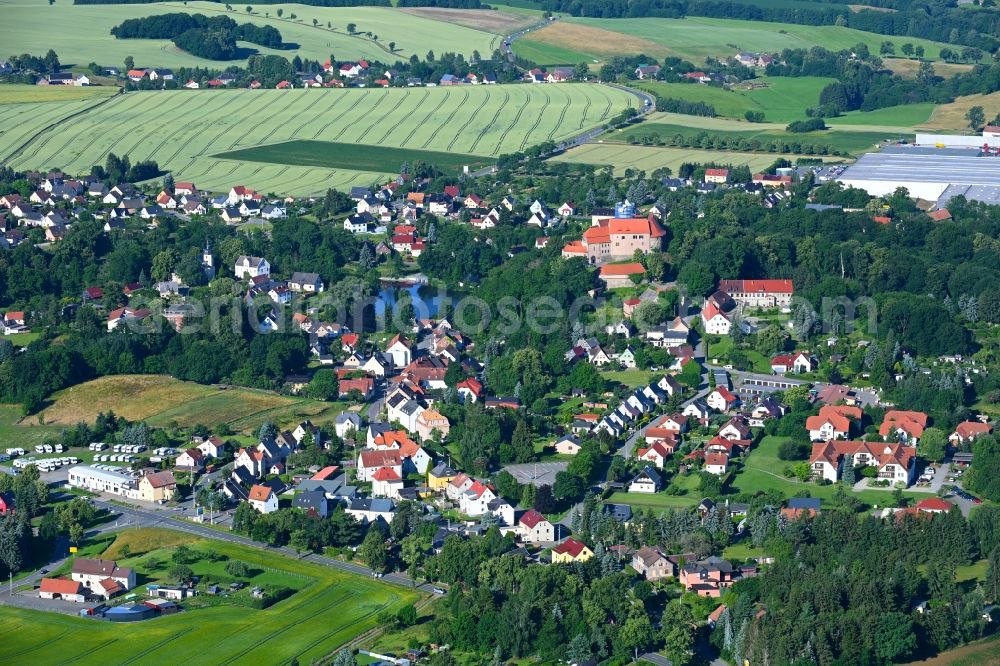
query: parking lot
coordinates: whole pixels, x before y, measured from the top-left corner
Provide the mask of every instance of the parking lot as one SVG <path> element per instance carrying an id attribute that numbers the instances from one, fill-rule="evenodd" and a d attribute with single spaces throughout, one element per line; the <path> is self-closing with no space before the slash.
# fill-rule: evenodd
<path id="1" fill-rule="evenodd" d="M 544 485 L 554 485 L 556 473 L 567 470 L 568 462 L 564 461 L 547 462 L 507 465 L 503 469 L 515 477 L 520 484 L 531 484 L 537 487 Z"/>

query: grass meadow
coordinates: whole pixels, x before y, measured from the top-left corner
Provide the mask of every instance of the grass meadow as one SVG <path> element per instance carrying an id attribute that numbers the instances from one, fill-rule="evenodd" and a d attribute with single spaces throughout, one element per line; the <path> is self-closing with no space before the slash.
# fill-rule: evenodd
<path id="1" fill-rule="evenodd" d="M 240 4 L 234 12 L 227 12 L 220 2 L 158 2 L 154 4 L 96 5 L 75 5 L 68 1 L 49 4 L 28 0 L 0 0 L 0 13 L 7 24 L 17 28 L 4 31 L 4 56 L 16 53 L 44 53 L 46 47 L 39 50 L 38 35 L 47 35 L 63 63 L 83 67 L 92 61 L 107 66 L 121 67 L 126 56 L 131 55 L 139 67 L 207 67 L 219 69 L 227 64 L 193 56 L 178 49 L 168 40 L 140 39 L 118 40 L 110 36 L 110 29 L 126 19 L 175 12 L 200 13 L 210 16 L 227 14 L 236 21 L 272 26 L 280 31 L 284 42 L 296 47 L 283 50 L 266 49 L 249 43 L 241 45 L 268 54 L 324 60 L 332 54 L 341 60 L 368 58 L 383 62 L 406 59 L 415 54 L 422 58 L 430 50 L 446 50 L 470 56 L 475 49 L 486 57 L 502 43 L 500 35 L 450 22 L 442 21 L 386 7 L 325 7 L 285 4 L 255 6 L 249 15 Z M 362 34 L 350 35 L 345 27 L 354 22 L 358 33 L 371 32 L 379 38 L 377 42 Z M 396 50 L 390 54 L 388 43 L 394 41 Z M 280 19 L 277 15 L 279 8 L 284 13 Z"/>
<path id="2" fill-rule="evenodd" d="M 252 432 L 267 419 L 283 425 L 301 418 L 308 418 L 321 423 L 331 420 L 343 409 L 343 404 L 321 402 L 303 398 L 284 396 L 271 392 L 240 388 L 225 388 L 185 382 L 161 375 L 119 375 L 103 377 L 65 389 L 55 394 L 50 405 L 39 415 L 49 435 L 56 426 L 69 426 L 81 421 L 93 422 L 98 413 L 110 410 L 133 421 L 144 421 L 153 426 L 166 427 L 176 424 L 183 427 L 201 424 L 211 427 L 225 423 L 236 431 Z M 8 425 L 7 430 L 15 434 L 20 430 L 35 430 L 36 418 L 28 418 L 26 425 Z"/>
<path id="3" fill-rule="evenodd" d="M 244 560 L 253 570 L 252 584 L 282 586 L 296 590 L 293 595 L 264 610 L 235 606 L 213 597 L 194 597 L 188 611 L 133 624 L 121 625 L 58 614 L 0 607 L 0 631 L 5 636 L 0 655 L 6 663 L 64 664 L 69 654 L 74 664 L 145 663 L 286 664 L 294 658 L 301 663 L 312 663 L 375 625 L 378 614 L 419 600 L 417 592 L 322 566 L 226 542 L 195 539 L 186 542 L 198 551 L 210 550 L 226 558 L 218 561 L 203 559 L 190 565 L 196 575 L 225 583 L 225 559 Z M 119 557 L 118 563 L 133 567 L 148 580 L 156 580 L 163 567 L 150 567 L 150 562 L 167 561 L 178 540 L 159 538 L 163 530 L 153 529 L 121 534 L 130 541 L 131 556 L 121 558 L 121 547 L 113 543 L 106 554 Z"/>
<path id="4" fill-rule="evenodd" d="M 369 145 L 490 157 L 519 150 L 547 140 L 560 140 L 600 124 L 638 101 L 636 97 L 619 89 L 593 84 L 439 87 L 435 88 L 158 91 L 126 93 L 80 114 L 96 101 L 85 100 L 63 103 L 0 105 L 0 128 L 13 127 L 0 135 L 0 158 L 8 158 L 15 169 L 60 167 L 71 172 L 86 172 L 94 164 L 104 163 L 107 153 L 128 154 L 133 162 L 152 158 L 179 180 L 194 181 L 200 188 L 225 190 L 238 182 L 266 192 L 306 195 L 381 181 L 398 169 L 398 162 L 387 172 L 273 164 L 212 157 L 230 151 L 295 140 Z M 49 127 L 76 112 L 71 122 Z"/>
<path id="5" fill-rule="evenodd" d="M 877 132 L 853 131 L 829 131 L 805 133 L 793 133 L 782 130 L 766 129 L 755 130 L 749 123 L 745 131 L 728 131 L 710 130 L 710 137 L 717 138 L 756 140 L 765 145 L 769 142 L 776 141 L 793 144 L 806 144 L 826 147 L 831 151 L 844 151 L 852 153 L 859 153 L 871 150 L 875 144 L 886 139 L 896 139 L 900 136 Z M 679 135 L 688 140 L 692 140 L 705 130 L 690 126 L 658 123 L 644 123 L 633 126 L 615 138 L 627 141 L 633 138 L 641 141 L 649 136 L 668 141 Z M 904 138 L 914 138 L 910 135 Z"/>
<path id="6" fill-rule="evenodd" d="M 119 89 L 115 87 L 108 87 L 88 86 L 84 87 L 68 86 L 42 86 L 23 84 L 5 84 L 0 87 L 0 105 L 26 104 L 44 102 L 64 102 L 104 98 L 118 93 Z"/>
<path id="7" fill-rule="evenodd" d="M 904 42 L 923 46 L 928 59 L 937 59 L 944 44 L 915 38 L 887 36 L 836 26 L 815 26 L 710 18 L 688 17 L 681 19 L 647 18 L 624 19 L 572 18 L 562 19 L 515 42 L 514 49 L 520 54 L 541 44 L 576 50 L 592 59 L 599 60 L 613 54 L 634 55 L 644 54 L 653 57 L 678 56 L 700 65 L 706 57 L 728 57 L 741 50 L 775 52 L 788 48 L 808 48 L 820 46 L 833 50 L 849 49 L 862 42 L 877 54 L 882 41 L 893 41 L 898 51 Z M 543 62 L 539 64 L 566 64 L 561 62 Z"/>
<path id="8" fill-rule="evenodd" d="M 573 148 L 551 159 L 555 161 L 599 165 L 609 165 L 613 167 L 616 175 L 622 175 L 626 169 L 644 170 L 647 174 L 658 168 L 669 167 L 676 174 L 682 163 L 709 163 L 726 164 L 735 166 L 746 165 L 753 171 L 765 169 L 782 157 L 793 161 L 802 156 L 778 153 L 753 153 L 677 148 L 636 146 L 607 143 L 592 143 Z M 828 161 L 843 161 L 839 158 L 813 158 Z"/>

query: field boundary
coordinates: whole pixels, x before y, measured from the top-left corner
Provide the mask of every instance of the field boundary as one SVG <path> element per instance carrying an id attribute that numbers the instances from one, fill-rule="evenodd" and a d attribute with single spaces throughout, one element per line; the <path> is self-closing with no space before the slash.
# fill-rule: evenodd
<path id="1" fill-rule="evenodd" d="M 22 144 L 14 148 L 9 155 L 0 159 L 0 166 L 5 166 L 9 160 L 22 152 L 44 133 L 54 128 L 63 122 L 80 116 L 90 112 L 98 107 L 120 98 L 124 95 L 120 89 L 118 94 L 109 96 L 86 108 L 63 117 L 40 129 Z"/>

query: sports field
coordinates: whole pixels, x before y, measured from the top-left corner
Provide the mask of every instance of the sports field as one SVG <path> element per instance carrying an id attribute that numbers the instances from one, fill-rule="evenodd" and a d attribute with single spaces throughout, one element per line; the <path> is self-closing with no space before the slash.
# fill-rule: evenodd
<path id="1" fill-rule="evenodd" d="M 303 195 L 383 181 L 389 172 L 268 164 L 211 157 L 228 151 L 300 139 L 488 156 L 514 152 L 547 140 L 561 140 L 598 125 L 639 101 L 635 96 L 615 88 L 593 84 L 440 87 L 435 88 L 153 91 L 128 93 L 100 103 L 90 100 L 67 103 L 0 105 L 0 127 L 14 128 L 0 135 L 0 157 L 16 168 L 60 167 L 70 172 L 87 172 L 93 164 L 104 163 L 107 153 L 128 154 L 133 162 L 153 158 L 179 180 L 194 181 L 201 188 L 223 190 L 240 183 L 268 192 Z M 50 125 L 88 105 L 91 109 L 49 129 Z"/>
<path id="2" fill-rule="evenodd" d="M 0 607 L 0 632 L 5 637 L 0 646 L 0 660 L 9 664 L 127 664 L 131 663 L 264 664 L 312 663 L 375 625 L 378 614 L 417 601 L 420 595 L 407 589 L 310 563 L 221 541 L 195 540 L 188 545 L 199 550 L 210 549 L 226 557 L 246 562 L 264 578 L 297 590 L 293 595 L 263 610 L 226 605 L 199 608 L 134 624 L 114 624 L 54 613 Z M 140 569 L 148 558 L 168 559 L 170 549 L 159 549 L 140 557 L 120 558 L 119 563 Z M 195 574 L 222 580 L 217 570 L 226 563 L 201 561 L 191 565 Z"/>
<path id="3" fill-rule="evenodd" d="M 115 39 L 108 34 L 111 28 L 126 19 L 175 12 L 200 13 L 210 16 L 226 14 L 238 22 L 273 26 L 281 32 L 284 42 L 298 47 L 287 50 L 266 49 L 252 44 L 240 44 L 261 53 L 324 60 L 332 54 L 341 60 L 365 58 L 391 62 L 416 54 L 423 59 L 428 50 L 457 52 L 469 58 L 476 49 L 486 58 L 502 43 L 500 36 L 491 32 L 383 7 L 340 7 L 332 8 L 294 4 L 253 5 L 253 13 L 248 15 L 243 4 L 235 5 L 236 11 L 226 12 L 224 4 L 211 2 L 159 2 L 152 4 L 73 5 L 70 0 L 59 0 L 52 5 L 31 0 L 0 0 L 0 14 L 10 29 L 4 31 L 2 57 L 17 53 L 44 54 L 49 45 L 56 50 L 62 63 L 84 67 L 89 63 L 121 67 L 126 56 L 131 55 L 139 67 L 220 67 L 218 62 L 195 57 L 176 48 L 169 40 Z M 363 34 L 350 35 L 346 28 L 348 23 L 355 23 L 357 33 L 371 32 L 379 38 L 377 42 Z M 46 35 L 51 43 L 40 44 L 38 35 Z M 389 53 L 388 42 L 395 42 L 395 53 Z M 276 16 L 280 8 L 284 16 Z"/>
<path id="4" fill-rule="evenodd" d="M 924 46 L 926 59 L 937 59 L 944 44 L 915 38 L 887 36 L 836 26 L 818 26 L 693 17 L 678 19 L 649 18 L 621 19 L 575 18 L 562 19 L 514 42 L 513 49 L 519 54 L 532 53 L 541 59 L 540 64 L 574 64 L 582 61 L 603 60 L 612 55 L 646 55 L 659 58 L 670 55 L 685 58 L 697 64 L 703 63 L 706 57 L 729 57 L 740 51 L 776 52 L 788 48 L 793 49 L 820 46 L 833 50 L 849 49 L 859 43 L 865 43 L 873 53 L 878 53 L 882 41 L 893 41 L 898 51 L 904 42 Z M 570 50 L 574 59 L 570 63 L 556 50 L 546 59 L 546 46 Z"/>
<path id="5" fill-rule="evenodd" d="M 727 164 L 735 166 L 746 165 L 753 171 L 766 168 L 779 158 L 794 160 L 801 156 L 778 153 L 750 153 L 679 148 L 634 146 L 608 143 L 592 143 L 573 148 L 551 159 L 555 161 L 613 166 L 615 174 L 620 176 L 629 168 L 645 171 L 647 174 L 658 168 L 669 167 L 676 173 L 682 163 L 708 163 Z M 839 158 L 813 158 L 832 162 L 843 161 Z"/>
<path id="6" fill-rule="evenodd" d="M 99 378 L 61 391 L 53 395 L 53 403 L 41 413 L 45 424 L 69 426 L 81 421 L 94 422 L 98 413 L 110 410 L 133 421 L 144 421 L 155 426 L 167 426 L 173 423 L 183 426 L 201 424 L 211 427 L 224 423 L 239 431 L 251 432 L 267 419 L 283 425 L 298 418 L 310 418 L 315 421 L 334 418 L 341 410 L 337 404 L 284 396 L 271 392 L 237 388 L 222 388 L 180 381 L 164 375 L 120 375 Z M 26 425 L 19 428 L 30 430 L 34 428 Z"/>

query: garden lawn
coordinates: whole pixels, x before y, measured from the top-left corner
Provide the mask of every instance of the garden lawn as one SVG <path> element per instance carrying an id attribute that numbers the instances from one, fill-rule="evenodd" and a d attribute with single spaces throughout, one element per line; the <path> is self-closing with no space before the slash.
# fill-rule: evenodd
<path id="1" fill-rule="evenodd" d="M 609 503 L 628 504 L 634 508 L 664 509 L 694 506 L 700 502 L 701 498 L 690 496 L 682 496 L 668 495 L 664 493 L 647 494 L 641 493 L 616 492 L 606 501 Z"/>
<path id="2" fill-rule="evenodd" d="M 656 373 L 651 371 L 632 368 L 632 369 L 601 371 L 603 377 L 608 380 L 620 383 L 631 389 L 636 387 L 648 385 Z"/>
<path id="3" fill-rule="evenodd" d="M 401 163 L 388 160 L 379 148 L 392 148 L 457 155 L 476 155 L 486 162 L 500 154 L 516 152 L 548 140 L 559 141 L 600 125 L 625 109 L 639 104 L 639 99 L 626 91 L 597 84 L 567 83 L 554 86 L 511 85 L 381 89 L 205 90 L 148 91 L 126 93 L 100 105 L 93 100 L 0 105 L 0 128 L 14 128 L 0 133 L 0 156 L 16 168 L 48 168 L 55 163 L 70 172 L 81 172 L 105 161 L 107 153 L 129 154 L 133 162 L 152 158 L 178 180 L 194 181 L 201 189 L 226 191 L 237 182 L 267 193 L 307 195 L 379 182 L 397 172 Z M 268 160 L 287 159 L 285 164 L 216 157 L 224 153 L 291 141 L 313 141 L 357 146 L 349 156 L 309 156 L 309 148 L 293 153 L 288 146 L 265 149 Z M 261 159 L 259 150 L 251 159 Z"/>
<path id="4" fill-rule="evenodd" d="M 54 613 L 0 607 L 0 631 L 5 637 L 2 650 L 6 663 L 54 664 L 64 661 L 70 644 L 74 664 L 143 663 L 252 663 L 285 664 L 294 659 L 306 664 L 316 660 L 376 625 L 376 616 L 383 611 L 393 611 L 420 598 L 417 592 L 272 553 L 219 541 L 194 540 L 190 545 L 203 551 L 209 548 L 227 558 L 245 561 L 256 573 L 246 580 L 260 584 L 284 586 L 298 591 L 264 611 L 222 604 L 128 625 L 118 625 Z M 225 561 L 201 561 L 188 565 L 198 574 L 223 581 Z M 118 560 L 128 566 L 170 557 L 170 549 L 158 549 L 146 555 Z M 212 603 L 212 597 L 194 597 L 195 603 Z"/>

